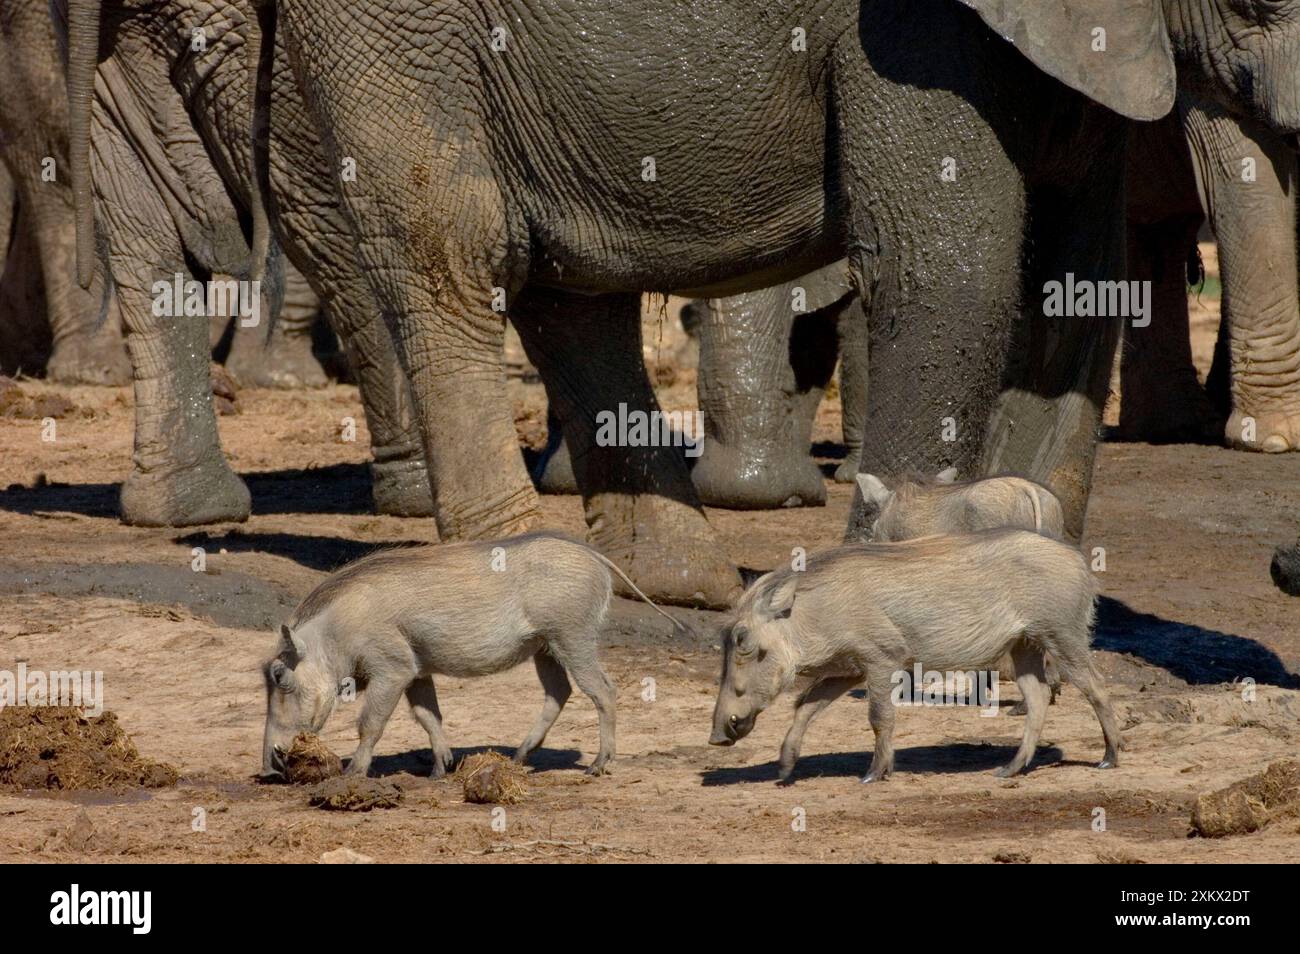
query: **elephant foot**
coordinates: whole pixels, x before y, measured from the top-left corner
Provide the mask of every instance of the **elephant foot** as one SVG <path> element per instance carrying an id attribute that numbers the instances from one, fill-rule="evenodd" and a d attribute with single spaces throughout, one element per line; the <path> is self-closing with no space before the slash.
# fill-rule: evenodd
<path id="1" fill-rule="evenodd" d="M 825 506 L 827 489 L 821 472 L 807 452 L 766 453 L 753 448 L 739 448 L 706 438 L 702 446 L 703 451 L 690 474 L 701 501 L 706 505 L 729 509 L 774 509 L 793 506 Z"/>
<path id="2" fill-rule="evenodd" d="M 1237 449 L 1268 453 L 1279 453 L 1300 450 L 1300 410 L 1280 411 L 1253 411 L 1239 406 L 1232 412 L 1224 429 L 1224 437 L 1228 446 Z"/>
<path id="3" fill-rule="evenodd" d="M 225 365 L 242 387 L 265 388 L 288 390 L 321 388 L 328 384 L 328 377 L 313 353 L 310 335 L 274 334 L 269 342 L 263 343 L 261 328 L 238 329 Z"/>
<path id="4" fill-rule="evenodd" d="M 560 442 L 549 455 L 544 454 L 539 460 L 534 470 L 533 477 L 539 491 L 544 494 L 579 494 L 576 478 L 573 471 L 571 458 L 566 443 Z"/>
<path id="5" fill-rule="evenodd" d="M 590 542 L 628 575 L 647 597 L 658 603 L 718 609 L 729 608 L 743 591 L 741 579 L 710 526 L 699 512 L 688 505 L 664 497 L 639 496 L 632 498 L 630 519 L 613 530 L 611 514 L 603 514 L 591 522 Z M 624 581 L 614 574 L 614 587 L 620 595 L 636 598 Z"/>
<path id="6" fill-rule="evenodd" d="M 836 468 L 833 478 L 836 483 L 847 484 L 854 482 L 860 470 L 861 447 L 856 449 L 848 449 L 844 461 Z"/>
<path id="7" fill-rule="evenodd" d="M 133 470 L 122 486 L 120 499 L 121 515 L 124 522 L 131 525 L 158 527 L 177 527 L 224 522 L 242 522 L 250 516 L 251 498 L 247 486 L 231 469 L 218 448 L 202 456 L 197 464 L 165 470 Z"/>
<path id="8" fill-rule="evenodd" d="M 422 455 L 411 458 L 402 458 L 372 462 L 370 469 L 372 478 L 372 496 L 376 512 L 380 514 L 405 517 L 428 517 L 434 515 L 433 500 L 428 477 L 428 472 Z"/>
<path id="9" fill-rule="evenodd" d="M 59 384 L 74 385 L 122 386 L 132 382 L 132 368 L 122 337 L 115 331 L 91 335 L 75 335 L 56 343 L 46 366 L 47 379 Z"/>

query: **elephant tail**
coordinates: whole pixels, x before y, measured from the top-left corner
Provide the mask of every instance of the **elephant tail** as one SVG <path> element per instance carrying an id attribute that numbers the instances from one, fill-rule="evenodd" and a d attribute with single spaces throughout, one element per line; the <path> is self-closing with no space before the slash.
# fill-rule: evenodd
<path id="1" fill-rule="evenodd" d="M 98 60 L 101 11 L 99 0 L 70 0 L 68 10 L 67 90 L 69 109 L 69 153 L 76 234 L 75 245 L 78 284 L 84 289 L 89 289 L 93 280 L 95 233 L 90 156 L 90 135 L 92 107 Z"/>
<path id="2" fill-rule="evenodd" d="M 252 240 L 250 249 L 249 282 L 260 282 L 264 277 L 270 245 L 270 226 L 267 205 L 270 193 L 269 175 L 270 104 L 277 15 L 275 0 L 253 0 L 255 22 L 250 21 L 248 28 L 246 62 L 251 110 L 250 167 L 250 210 L 252 225 Z"/>
<path id="3" fill-rule="evenodd" d="M 661 608 L 642 592 L 623 570 L 601 553 L 593 548 L 587 547 L 588 551 L 599 561 L 622 579 L 635 594 L 656 612 L 670 622 L 676 630 L 686 636 L 695 636 L 694 630 L 684 622 Z"/>

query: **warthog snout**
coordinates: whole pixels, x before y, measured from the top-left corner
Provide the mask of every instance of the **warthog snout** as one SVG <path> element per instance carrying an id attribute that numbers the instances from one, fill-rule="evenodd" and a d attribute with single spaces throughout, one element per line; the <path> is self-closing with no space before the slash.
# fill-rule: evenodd
<path id="1" fill-rule="evenodd" d="M 262 770 L 257 777 L 264 781 L 274 781 L 286 779 L 287 769 L 286 753 L 283 746 L 277 745 L 268 746 L 264 754 Z"/>
<path id="2" fill-rule="evenodd" d="M 750 733 L 756 720 L 756 713 L 743 717 L 734 714 L 727 719 L 715 725 L 709 741 L 711 745 L 729 746 Z"/>

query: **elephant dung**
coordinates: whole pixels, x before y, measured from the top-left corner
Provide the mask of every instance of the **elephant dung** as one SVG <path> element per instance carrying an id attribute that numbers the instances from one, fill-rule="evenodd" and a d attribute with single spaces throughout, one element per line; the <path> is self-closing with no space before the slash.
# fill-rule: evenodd
<path id="1" fill-rule="evenodd" d="M 295 738 L 285 758 L 286 764 L 286 777 L 291 784 L 316 784 L 342 773 L 342 760 L 322 743 L 318 736 L 308 733 L 300 733 Z"/>
<path id="2" fill-rule="evenodd" d="M 521 766 L 497 752 L 485 752 L 465 757 L 457 767 L 456 777 L 461 781 L 465 802 L 480 804 L 516 804 L 528 795 L 522 781 L 525 771 Z"/>
<path id="3" fill-rule="evenodd" d="M 1300 761 L 1282 760 L 1273 763 L 1263 772 L 1234 783 L 1226 788 L 1199 796 L 1192 807 L 1191 818 L 1193 832 L 1203 837 L 1223 837 L 1257 831 L 1278 818 L 1300 813 Z"/>

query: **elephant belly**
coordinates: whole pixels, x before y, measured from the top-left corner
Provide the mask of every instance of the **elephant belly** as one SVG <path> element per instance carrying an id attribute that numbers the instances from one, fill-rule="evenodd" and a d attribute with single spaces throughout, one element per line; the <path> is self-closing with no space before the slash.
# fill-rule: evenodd
<path id="1" fill-rule="evenodd" d="M 773 284 L 827 264 L 842 254 L 837 175 L 828 161 L 827 80 L 833 33 L 856 12 L 856 4 L 807 2 L 805 11 L 779 10 L 741 0 L 705 0 L 694 9 L 666 0 L 631 3 L 577 0 L 562 11 L 509 3 L 522 42 L 512 54 L 486 63 L 485 87 L 496 92 L 485 126 L 521 130 L 516 137 L 494 137 L 494 157 L 510 181 L 504 196 L 528 225 L 532 280 L 592 292 L 681 289 L 713 294 Z M 806 47 L 794 52 L 791 23 L 808 23 Z M 640 24 L 635 53 L 629 56 L 629 24 Z"/>

